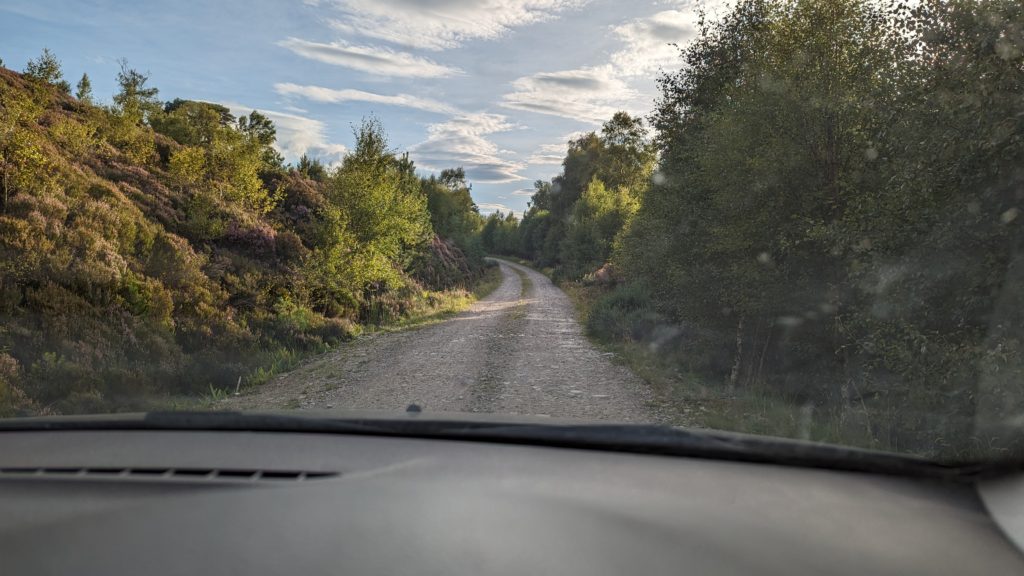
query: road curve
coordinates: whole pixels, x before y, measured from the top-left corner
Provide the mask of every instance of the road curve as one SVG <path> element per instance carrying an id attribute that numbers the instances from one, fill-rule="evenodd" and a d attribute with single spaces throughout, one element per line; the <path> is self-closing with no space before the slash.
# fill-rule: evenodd
<path id="1" fill-rule="evenodd" d="M 624 422 L 665 422 L 654 405 L 654 397 L 647 385 L 626 368 L 615 364 L 585 339 L 569 298 L 546 277 L 530 268 L 500 260 L 503 282 L 494 292 L 450 320 L 413 330 L 371 334 L 304 363 L 296 369 L 242 395 L 225 401 L 229 409 L 266 410 L 287 408 L 404 410 L 411 402 L 420 405 L 425 412 L 476 412 Z"/>

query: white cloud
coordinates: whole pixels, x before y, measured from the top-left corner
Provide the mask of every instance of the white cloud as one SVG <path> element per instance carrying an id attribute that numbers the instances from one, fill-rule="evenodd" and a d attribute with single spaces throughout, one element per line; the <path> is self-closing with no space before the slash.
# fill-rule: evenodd
<path id="1" fill-rule="evenodd" d="M 535 165 L 556 165 L 561 164 L 565 156 L 566 148 L 565 144 L 543 144 L 527 160 L 528 164 Z"/>
<path id="2" fill-rule="evenodd" d="M 625 43 L 625 47 L 611 56 L 611 63 L 626 76 L 648 75 L 657 72 L 659 68 L 677 68 L 681 63 L 678 48 L 672 44 L 683 45 L 697 35 L 698 16 L 695 10 L 667 10 L 655 14 L 649 17 L 637 19 L 613 28 L 613 32 Z"/>
<path id="3" fill-rule="evenodd" d="M 477 206 L 482 214 L 486 215 L 499 211 L 506 215 L 510 213 L 515 214 L 517 218 L 522 218 L 522 211 L 516 211 L 506 205 L 498 203 L 477 203 Z"/>
<path id="4" fill-rule="evenodd" d="M 568 149 L 568 142 L 582 136 L 587 133 L 579 130 L 565 135 L 556 143 L 540 145 L 527 160 L 527 163 L 533 165 L 560 165 L 564 159 Z"/>
<path id="5" fill-rule="evenodd" d="M 300 85 L 292 83 L 278 83 L 274 85 L 276 93 L 287 96 L 297 96 L 318 102 L 331 103 L 337 103 L 357 101 L 404 107 L 444 114 L 457 114 L 458 110 L 444 103 L 429 99 L 406 94 L 384 95 L 353 89 L 334 89 L 310 85 Z"/>
<path id="6" fill-rule="evenodd" d="M 277 133 L 276 149 L 288 160 L 296 160 L 304 154 L 321 159 L 330 164 L 338 163 L 349 150 L 343 145 L 329 142 L 326 133 L 326 125 L 321 121 L 293 114 L 251 107 L 236 103 L 220 102 L 236 116 L 247 114 L 256 109 L 274 123 Z"/>
<path id="7" fill-rule="evenodd" d="M 611 117 L 616 111 L 624 109 L 635 111 L 636 106 L 630 104 L 640 96 L 620 78 L 617 70 L 611 64 L 602 66 L 553 72 L 545 72 L 519 78 L 512 83 L 514 92 L 505 95 L 500 105 L 507 108 L 565 117 L 595 124 L 599 124 Z"/>
<path id="8" fill-rule="evenodd" d="M 513 129 L 516 125 L 508 122 L 505 116 L 485 113 L 458 114 L 450 120 L 442 123 L 430 124 L 427 139 L 409 148 L 410 154 L 415 161 L 425 168 L 433 170 L 463 166 L 470 181 L 485 183 L 500 183 L 517 181 L 525 179 L 518 172 L 525 168 L 525 164 L 505 157 L 511 153 L 500 149 L 484 136 Z"/>
<path id="9" fill-rule="evenodd" d="M 523 189 L 519 189 L 510 193 L 514 196 L 532 196 L 537 190 L 533 188 L 524 188 Z"/>
<path id="10" fill-rule="evenodd" d="M 588 0 L 334 0 L 326 2 L 342 13 L 341 18 L 330 21 L 337 30 L 350 34 L 355 34 L 421 49 L 439 50 L 455 47 L 470 39 L 493 39 L 501 37 L 518 27 L 555 18 L 561 12 L 587 4 Z"/>
<path id="11" fill-rule="evenodd" d="M 443 65 L 426 58 L 384 47 L 350 45 L 346 42 L 320 43 L 294 38 L 290 38 L 277 44 L 303 57 L 384 77 L 403 77 L 430 78 L 454 76 L 462 73 L 460 70 Z"/>
<path id="12" fill-rule="evenodd" d="M 642 95 L 628 84 L 640 77 L 650 78 L 661 68 L 672 70 L 681 66 L 680 50 L 671 44 L 684 45 L 698 34 L 698 8 L 706 9 L 711 15 L 724 4 L 723 0 L 670 2 L 677 5 L 677 9 L 664 10 L 646 17 L 630 20 L 609 29 L 622 43 L 622 47 L 610 55 L 606 64 L 569 70 L 539 73 L 517 79 L 512 83 L 514 91 L 505 95 L 501 103 L 502 107 L 564 117 L 599 125 L 620 110 L 641 114 L 648 109 L 650 94 Z M 553 146 L 542 147 L 528 161 L 533 164 L 556 164 L 556 155 L 564 151 L 555 151 Z"/>

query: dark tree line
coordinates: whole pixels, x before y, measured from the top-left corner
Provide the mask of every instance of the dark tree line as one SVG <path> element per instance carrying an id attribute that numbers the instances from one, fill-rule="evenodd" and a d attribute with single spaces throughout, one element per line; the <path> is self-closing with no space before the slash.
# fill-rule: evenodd
<path id="1" fill-rule="evenodd" d="M 915 5 L 855 0 L 742 0 L 720 21 L 703 20 L 698 38 L 681 49 L 681 69 L 660 77 L 661 96 L 651 117 L 653 150 L 639 122 L 619 114 L 600 132 L 570 142 L 562 173 L 550 182 L 539 182 L 530 209 L 505 249 L 556 269 L 563 279 L 588 281 L 607 262 L 620 285 L 592 311 L 591 328 L 605 338 L 645 343 L 673 362 L 675 370 L 712 386 L 712 397 L 745 395 L 792 408 L 787 421 L 813 412 L 818 437 L 893 449 L 962 454 L 1014 445 L 1008 422 L 1024 410 L 1024 376 L 1021 340 L 1020 214 L 1024 193 L 1024 6 L 1013 0 L 927 0 Z M 731 424 L 753 430 L 761 408 Z M 768 431 L 808 434 L 783 423 Z"/>

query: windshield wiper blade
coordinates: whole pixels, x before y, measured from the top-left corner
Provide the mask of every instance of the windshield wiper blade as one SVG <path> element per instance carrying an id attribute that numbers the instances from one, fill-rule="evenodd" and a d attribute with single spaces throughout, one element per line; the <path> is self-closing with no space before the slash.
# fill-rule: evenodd
<path id="1" fill-rule="evenodd" d="M 656 455 L 692 457 L 899 475 L 925 476 L 947 480 L 967 481 L 964 472 L 976 473 L 960 467 L 948 466 L 920 457 L 769 437 L 757 437 L 726 432 L 677 428 L 668 426 L 603 424 L 588 425 L 485 424 L 481 426 L 446 431 L 458 438 L 498 442 L 540 444 L 555 447 L 583 448 Z"/>
<path id="2" fill-rule="evenodd" d="M 388 436 L 485 442 L 612 451 L 654 455 L 693 457 L 909 476 L 921 476 L 956 482 L 974 482 L 980 477 L 1003 473 L 1020 467 L 995 464 L 946 465 L 916 456 L 881 452 L 836 445 L 714 431 L 651 425 L 609 424 L 555 424 L 517 423 L 454 419 L 432 419 L 426 415 L 342 418 L 270 413 L 215 412 L 152 412 L 143 414 L 0 419 L 0 431 L 31 430 L 196 430 L 274 432 Z"/>
<path id="3" fill-rule="evenodd" d="M 0 419 L 0 431 L 58 430 L 183 430 L 299 432 L 366 434 L 384 434 L 390 431 L 385 427 L 375 426 L 375 421 L 371 419 L 315 418 L 267 413 L 247 413 L 228 411 L 197 412 L 193 411 L 170 411 L 164 412 L 131 413 L 106 415 L 86 415 Z"/>

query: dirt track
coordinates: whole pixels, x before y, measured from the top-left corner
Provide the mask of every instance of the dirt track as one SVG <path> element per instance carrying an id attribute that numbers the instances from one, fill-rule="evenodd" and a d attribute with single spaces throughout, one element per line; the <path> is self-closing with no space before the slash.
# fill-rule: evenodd
<path id="1" fill-rule="evenodd" d="M 628 422 L 665 422 L 653 405 L 653 395 L 644 383 L 626 368 L 614 364 L 584 338 L 568 297 L 541 274 L 522 266 L 502 261 L 503 283 L 490 295 L 474 304 L 471 309 L 445 322 L 400 332 L 370 334 L 310 361 L 260 387 L 226 401 L 227 408 L 252 410 L 291 408 L 404 410 L 411 402 L 420 405 L 425 412 L 480 412 Z"/>

